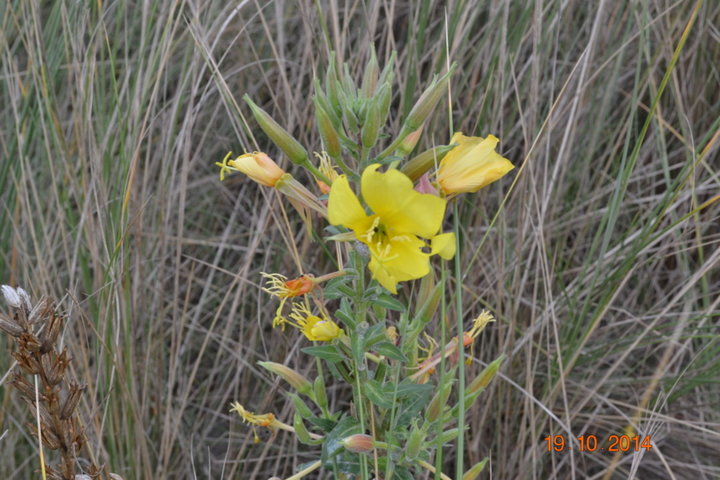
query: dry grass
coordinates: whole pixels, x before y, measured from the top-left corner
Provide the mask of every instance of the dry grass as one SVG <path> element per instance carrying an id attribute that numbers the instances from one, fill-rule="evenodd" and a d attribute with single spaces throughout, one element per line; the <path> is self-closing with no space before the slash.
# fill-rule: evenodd
<path id="1" fill-rule="evenodd" d="M 284 387 L 257 368 L 258 359 L 287 363 L 302 371 L 313 367 L 299 351 L 302 340 L 270 330 L 269 299 L 257 289 L 260 270 L 297 274 L 293 248 L 312 271 L 325 272 L 331 260 L 323 245 L 282 214 L 278 197 L 239 177 L 220 183 L 213 162 L 234 151 L 270 148 L 239 101 L 246 92 L 313 151 L 321 148 L 312 120 L 311 79 L 323 73 L 331 49 L 358 77 L 373 41 L 382 61 L 397 49 L 395 112 L 406 112 L 433 72 L 444 69 L 446 47 L 460 66 L 452 84 L 452 113 L 440 111 L 419 148 L 448 141 L 447 117 L 459 131 L 500 136 L 503 154 L 518 166 L 516 182 L 505 181 L 461 204 L 467 313 L 491 304 L 499 320 L 483 335 L 478 357 L 489 361 L 504 351 L 510 357 L 478 408 L 469 414 L 468 463 L 490 456 L 489 478 L 604 478 L 695 478 L 719 478 L 717 447 L 720 443 L 719 226 L 717 141 L 720 124 L 720 8 L 716 2 L 645 0 L 637 2 L 433 2 L 429 1 L 205 2 L 0 1 L 0 270 L 3 282 L 59 297 L 70 315 L 60 340 L 74 351 L 74 375 L 89 386 L 78 411 L 87 421 L 94 455 L 126 478 L 263 478 L 289 475 L 315 455 L 282 432 L 271 442 L 253 445 L 251 432 L 228 413 L 230 400 L 289 419 L 292 408 L 279 395 Z M 0 478 L 25 479 L 39 466 L 36 445 L 22 423 L 25 405 L 5 387 L 12 362 L 9 345 L 0 347 Z M 546 435 L 621 434 L 631 422 L 655 444 L 644 454 L 546 453 Z M 349 392 L 330 389 L 331 402 L 347 402 Z M 674 54 L 695 12 L 686 43 Z"/>

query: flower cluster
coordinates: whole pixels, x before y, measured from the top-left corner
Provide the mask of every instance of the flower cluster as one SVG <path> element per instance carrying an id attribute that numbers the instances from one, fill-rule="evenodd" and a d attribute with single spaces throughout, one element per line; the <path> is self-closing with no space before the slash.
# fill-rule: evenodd
<path id="1" fill-rule="evenodd" d="M 291 478 L 299 478 L 320 467 L 334 469 L 337 477 L 352 478 L 367 467 L 364 454 L 383 455 L 387 468 L 403 473 L 400 478 L 412 478 L 410 471 L 415 467 L 435 473 L 435 467 L 426 461 L 435 447 L 453 440 L 453 416 L 469 407 L 496 373 L 503 357 L 488 366 L 467 390 L 459 389 L 455 407 L 447 407 L 454 381 L 435 386 L 437 370 L 444 369 L 446 380 L 461 369 L 479 334 L 495 317 L 485 310 L 466 328 L 460 310 L 455 338 L 439 334 L 432 321 L 445 290 L 446 261 L 459 254 L 458 232 L 444 230 L 448 204 L 460 194 L 475 192 L 503 177 L 515 167 L 497 152 L 498 137 L 468 137 L 457 131 L 448 143 L 406 159 L 421 142 L 427 120 L 445 93 L 451 72 L 433 81 L 409 113 L 398 135 L 382 150 L 376 148 L 390 108 L 393 69 L 388 65 L 381 73 L 373 54 L 360 89 L 331 64 L 324 90 L 318 82 L 314 99 L 317 123 L 324 149 L 312 159 L 307 150 L 255 103 L 245 97 L 259 125 L 289 162 L 305 169 L 314 181 L 305 186 L 263 152 L 248 153 L 219 162 L 221 181 L 229 172 L 240 172 L 263 187 L 272 188 L 283 196 L 301 215 L 309 232 L 323 221 L 326 241 L 336 241 L 337 271 L 319 277 L 304 273 L 292 279 L 280 273 L 261 273 L 265 281 L 264 291 L 279 300 L 271 325 L 285 331 L 288 325 L 316 344 L 301 351 L 317 358 L 318 375 L 314 382 L 284 364 L 260 361 L 260 366 L 285 380 L 296 393 L 288 393 L 296 411 L 292 426 L 279 422 L 273 414 L 256 415 L 235 402 L 232 411 L 254 426 L 292 431 L 302 443 L 317 445 L 331 438 L 346 449 L 334 450 Z M 333 411 L 327 397 L 321 362 L 334 377 L 348 382 L 353 393 L 353 407 L 349 412 Z M 476 478 L 484 465 L 483 461 L 467 471 L 464 478 Z M 309 421 L 320 433 L 310 432 L 304 422 Z M 446 432 L 447 438 L 430 438 L 437 432 Z M 401 287 L 417 279 L 417 288 Z M 454 288 L 463 288 L 458 274 Z M 435 273 L 439 268 L 443 273 L 439 282 Z M 399 414 L 409 408 L 414 415 Z M 394 418 L 392 425 L 382 419 Z"/>

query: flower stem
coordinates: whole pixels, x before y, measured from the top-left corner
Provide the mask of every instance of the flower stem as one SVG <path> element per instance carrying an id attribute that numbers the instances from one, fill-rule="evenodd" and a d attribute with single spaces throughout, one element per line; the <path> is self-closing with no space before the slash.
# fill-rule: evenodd
<path id="1" fill-rule="evenodd" d="M 287 478 L 286 480 L 299 480 L 320 467 L 322 461 L 318 460 L 309 466 L 296 474 L 292 476 Z"/>
<path id="2" fill-rule="evenodd" d="M 453 223 L 456 241 L 456 251 L 454 264 L 456 312 L 458 339 L 463 338 L 463 323 L 462 294 L 461 253 L 460 224 L 458 206 L 457 200 L 453 204 Z M 458 397 L 461 403 L 461 408 L 458 409 L 458 430 L 456 470 L 456 478 L 462 478 L 464 469 L 463 461 L 464 451 L 465 411 L 462 402 L 465 397 L 464 352 L 460 352 L 458 360 Z"/>
<path id="3" fill-rule="evenodd" d="M 429 471 L 437 475 L 439 472 L 439 477 L 443 480 L 452 480 L 451 478 L 441 472 L 438 471 L 434 466 L 423 460 L 417 460 L 417 464 Z M 461 478 L 463 477 L 459 477 L 457 478 Z"/>

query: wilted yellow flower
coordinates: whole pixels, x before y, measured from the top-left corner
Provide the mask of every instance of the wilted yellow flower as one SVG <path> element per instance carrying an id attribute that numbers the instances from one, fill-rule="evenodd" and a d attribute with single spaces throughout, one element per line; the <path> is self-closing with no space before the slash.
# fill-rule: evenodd
<path id="1" fill-rule="evenodd" d="M 466 347 L 474 342 L 474 341 L 487 324 L 495 321 L 495 319 L 491 313 L 487 310 L 483 310 L 477 318 L 473 322 L 473 324 L 469 331 L 464 332 L 463 337 L 463 345 Z"/>
<path id="2" fill-rule="evenodd" d="M 255 430 L 255 426 L 266 427 L 274 432 L 280 429 L 288 430 L 292 428 L 276 419 L 274 414 L 270 413 L 262 414 L 256 414 L 247 410 L 238 402 L 233 402 L 230 412 L 237 412 L 244 421 L 252 425 L 255 443 L 259 443 L 260 440 Z"/>
<path id="3" fill-rule="evenodd" d="M 283 299 L 303 295 L 312 291 L 315 286 L 315 282 L 312 276 L 306 275 L 302 275 L 297 278 L 289 280 L 284 275 L 277 273 L 269 274 L 261 271 L 261 275 L 266 279 L 268 286 L 263 291 Z"/>
<path id="4" fill-rule="evenodd" d="M 246 153 L 230 161 L 231 152 L 226 155 L 221 163 L 216 161 L 216 165 L 221 167 L 220 177 L 223 181 L 226 173 L 230 171 L 238 171 L 243 173 L 259 184 L 266 186 L 273 187 L 285 173 L 267 154 L 260 152 Z"/>
<path id="5" fill-rule="evenodd" d="M 311 341 L 329 341 L 344 336 L 344 331 L 334 322 L 321 312 L 322 317 L 315 315 L 303 304 L 299 303 L 295 303 L 289 317 L 277 316 L 272 326 L 280 325 L 283 329 L 286 324 L 290 325 L 298 329 Z"/>
<path id="6" fill-rule="evenodd" d="M 353 231 L 357 239 L 368 246 L 370 257 L 369 267 L 375 279 L 392 293 L 397 293 L 397 283 L 426 276 L 430 271 L 429 256 L 436 254 L 449 260 L 455 253 L 454 233 L 438 234 L 445 213 L 446 201 L 439 197 L 415 191 L 411 180 L 396 169 L 391 169 L 384 173 L 377 171 L 379 164 L 372 164 L 362 173 L 361 184 L 362 197 L 374 213 L 367 215 L 359 200 L 350 187 L 347 177 L 342 174 L 332 185 L 328 203 L 328 216 L 331 224 L 345 226 Z M 431 239 L 431 253 L 423 251 L 428 243 L 420 238 Z"/>
<path id="7" fill-rule="evenodd" d="M 276 316 L 273 322 L 274 325 L 281 321 L 283 308 L 287 299 L 306 294 L 312 291 L 315 286 L 315 281 L 311 276 L 303 275 L 297 278 L 289 280 L 284 275 L 277 273 L 273 273 L 269 274 L 261 271 L 261 274 L 266 280 L 267 287 L 262 290 L 276 297 L 280 298 L 280 303 L 276 311 Z"/>
<path id="8" fill-rule="evenodd" d="M 330 185 L 323 181 L 318 179 L 316 179 L 317 184 L 320 190 L 324 194 L 328 194 L 330 191 L 330 186 L 339 176 L 335 168 L 334 168 L 328 155 L 325 151 L 320 154 L 315 152 L 315 156 L 320 160 L 319 171 L 330 181 Z"/>
<path id="9" fill-rule="evenodd" d="M 476 191 L 499 179 L 515 167 L 510 161 L 498 154 L 495 150 L 498 140 L 495 136 L 490 135 L 486 138 L 478 137 L 467 137 L 458 132 L 453 135 L 451 143 L 459 144 L 448 152 L 441 161 L 437 171 L 437 182 L 440 189 L 445 195 L 449 195 Z"/>

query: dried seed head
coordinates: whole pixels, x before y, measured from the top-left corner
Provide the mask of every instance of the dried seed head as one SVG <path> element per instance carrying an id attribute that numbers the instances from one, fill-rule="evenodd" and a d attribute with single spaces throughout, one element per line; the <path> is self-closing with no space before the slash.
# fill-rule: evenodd
<path id="1" fill-rule="evenodd" d="M 57 450 L 61 448 L 60 440 L 50 426 L 45 423 L 41 424 L 42 432 L 43 442 L 49 449 L 53 450 Z"/>
<path id="2" fill-rule="evenodd" d="M 31 333 L 27 332 L 21 335 L 18 340 L 21 350 L 26 350 L 32 352 L 39 352 L 41 347 L 40 343 L 36 336 Z"/>
<path id="3" fill-rule="evenodd" d="M 49 314 L 53 312 L 54 308 L 54 304 L 51 298 L 47 297 L 42 297 L 30 312 L 28 316 L 28 320 L 30 324 L 34 324 L 43 318 L 46 318 Z"/>
<path id="4" fill-rule="evenodd" d="M 0 289 L 8 305 L 13 308 L 18 309 L 22 308 L 27 306 L 29 312 L 30 301 L 28 294 L 21 288 L 16 289 L 7 285 L 2 285 Z"/>
<path id="5" fill-rule="evenodd" d="M 0 317 L 0 329 L 10 335 L 16 338 L 26 331 L 18 324 L 12 321 L 7 320 L 3 317 Z"/>
<path id="6" fill-rule="evenodd" d="M 24 396 L 31 399 L 35 398 L 35 391 L 33 385 L 23 376 L 17 373 L 14 373 L 10 384 L 15 388 Z"/>
<path id="7" fill-rule="evenodd" d="M 121 476 L 115 473 L 110 473 L 109 476 L 111 480 L 125 480 Z"/>
<path id="8" fill-rule="evenodd" d="M 32 375 L 36 375 L 40 373 L 41 369 L 38 361 L 31 355 L 26 352 L 11 352 L 12 355 L 18 363 L 18 364 L 25 373 Z"/>
<path id="9" fill-rule="evenodd" d="M 41 353 L 49 352 L 53 347 L 59 336 L 63 325 L 63 316 L 52 313 L 52 315 L 44 331 L 41 336 Z"/>
<path id="10" fill-rule="evenodd" d="M 67 367 L 69 363 L 69 359 L 67 354 L 67 350 L 63 350 L 63 352 L 59 355 L 52 351 L 41 357 L 41 360 L 47 382 L 50 386 L 54 386 L 60 383 L 63 379 Z"/>
<path id="11" fill-rule="evenodd" d="M 64 420 L 70 418 L 72 415 L 79 402 L 81 395 L 85 388 L 85 386 L 78 385 L 77 383 L 72 383 L 69 388 L 69 391 L 60 411 L 60 418 Z"/>

